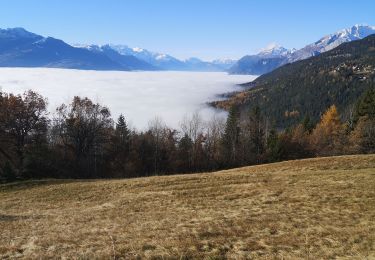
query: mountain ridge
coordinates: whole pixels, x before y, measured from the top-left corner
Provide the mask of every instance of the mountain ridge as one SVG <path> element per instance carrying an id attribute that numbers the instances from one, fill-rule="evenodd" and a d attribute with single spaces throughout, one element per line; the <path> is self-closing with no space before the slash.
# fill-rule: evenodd
<path id="1" fill-rule="evenodd" d="M 90 51 L 76 48 L 59 39 L 56 39 L 52 37 L 45 37 L 29 32 L 22 28 L 13 28 L 8 29 L 0 29 L 0 67 L 40 67 L 63 68 L 78 69 L 109 70 L 129 70 L 126 68 L 113 61 L 103 54 L 90 52 Z"/>
<path id="2" fill-rule="evenodd" d="M 159 70 L 171 70 L 194 71 L 225 71 L 233 65 L 235 61 L 230 59 L 222 60 L 217 59 L 212 61 L 204 61 L 200 59 L 195 57 L 191 57 L 187 59 L 183 60 L 178 59 L 168 54 L 150 51 L 146 49 L 137 47 L 132 48 L 126 45 L 116 44 L 93 45 L 89 44 L 74 44 L 74 46 L 81 48 L 85 48 L 89 50 L 99 50 L 103 48 L 110 48 L 122 55 L 130 55 L 135 57 L 142 61 L 146 62 Z"/>
<path id="3" fill-rule="evenodd" d="M 261 75 L 269 72 L 281 66 L 321 54 L 334 48 L 345 42 L 361 39 L 375 32 L 375 26 L 362 25 L 358 24 L 325 36 L 314 42 L 298 50 L 285 48 L 276 44 L 272 44 L 258 53 L 253 55 L 246 55 L 237 61 L 229 59 L 223 60 L 204 61 L 193 57 L 185 60 L 181 60 L 167 54 L 149 51 L 140 47 L 131 48 L 126 45 L 111 44 L 99 45 L 88 44 L 70 45 L 62 40 L 51 37 L 45 37 L 28 31 L 20 27 L 4 29 L 0 29 L 0 67 L 44 67 L 103 70 L 124 70 L 128 71 L 139 70 L 151 71 L 156 70 L 199 71 L 227 71 L 231 74 L 246 74 Z"/>
<path id="4" fill-rule="evenodd" d="M 62 40 L 51 37 L 45 37 L 28 31 L 20 27 L 14 28 L 0 29 L 0 67 L 42 67 L 61 68 L 91 70 L 107 70 L 130 71 L 144 70 L 145 71 L 166 70 L 189 71 L 224 71 L 233 65 L 234 61 L 230 60 L 209 62 L 203 61 L 197 58 L 192 58 L 184 60 L 180 60 L 169 55 L 150 51 L 140 48 L 131 48 L 125 45 L 116 45 L 112 44 L 98 45 L 70 45 Z"/>
<path id="5" fill-rule="evenodd" d="M 259 75 L 267 73 L 283 65 L 312 57 L 333 49 L 343 43 L 352 41 L 362 39 L 372 34 L 375 34 L 375 26 L 363 25 L 357 24 L 349 28 L 343 29 L 331 34 L 324 36 L 318 40 L 298 50 L 294 49 L 287 49 L 278 45 L 274 45 L 269 51 L 262 50 L 258 53 L 253 55 L 247 55 L 238 60 L 236 64 L 229 69 L 229 73 L 234 74 L 255 74 Z"/>

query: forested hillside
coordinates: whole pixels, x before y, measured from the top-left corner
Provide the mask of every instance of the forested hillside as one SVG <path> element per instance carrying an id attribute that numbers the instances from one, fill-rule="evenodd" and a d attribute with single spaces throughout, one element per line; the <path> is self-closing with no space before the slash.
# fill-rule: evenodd
<path id="1" fill-rule="evenodd" d="M 360 95 L 369 89 L 374 87 L 375 81 L 375 34 L 364 39 L 343 44 L 332 50 L 315 57 L 282 66 L 272 72 L 259 77 L 253 82 L 243 85 L 247 88 L 242 92 L 233 94 L 228 100 L 213 102 L 214 106 L 228 110 L 233 105 L 238 105 L 243 112 L 258 106 L 272 124 L 280 128 L 287 127 L 299 122 L 307 115 L 316 123 L 324 111 L 334 103 L 342 113 L 342 119 L 348 119 L 354 110 L 353 106 Z"/>

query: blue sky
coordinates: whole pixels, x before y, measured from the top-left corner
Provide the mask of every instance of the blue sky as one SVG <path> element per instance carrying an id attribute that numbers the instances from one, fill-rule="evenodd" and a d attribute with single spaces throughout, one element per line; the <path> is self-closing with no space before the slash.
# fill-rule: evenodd
<path id="1" fill-rule="evenodd" d="M 316 0 L 312 1 L 296 0 L 261 0 L 127 0 L 1 0 L 0 5 L 0 28 L 23 27 L 30 31 L 43 35 L 62 39 L 70 43 L 95 43 L 99 44 L 110 43 L 126 44 L 132 47 L 141 47 L 156 51 L 168 53 L 179 58 L 185 58 L 193 56 L 205 59 L 224 58 L 238 58 L 246 54 L 254 53 L 272 42 L 276 42 L 288 48 L 299 48 L 318 39 L 322 36 L 353 25 L 359 23 L 375 25 L 375 0 Z"/>

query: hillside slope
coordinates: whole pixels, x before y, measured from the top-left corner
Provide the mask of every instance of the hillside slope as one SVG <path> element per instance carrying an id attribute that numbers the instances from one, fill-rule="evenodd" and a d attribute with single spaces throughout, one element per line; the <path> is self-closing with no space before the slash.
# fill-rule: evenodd
<path id="1" fill-rule="evenodd" d="M 375 257 L 375 155 L 360 155 L 302 160 L 248 167 L 214 173 L 143 178 L 127 180 L 67 181 L 34 181 L 0 186 L 0 258 L 46 258 L 61 257 L 90 259 L 94 258 L 133 259 L 137 257 L 148 258 L 156 257 L 177 259 L 198 258 L 279 258 L 292 259 L 303 258 L 318 259 L 339 258 L 362 259 Z"/>
<path id="2" fill-rule="evenodd" d="M 215 107 L 226 109 L 233 105 L 239 105 L 243 110 L 247 110 L 258 105 L 268 118 L 275 123 L 277 127 L 286 127 L 301 121 L 305 115 L 309 115 L 313 120 L 317 121 L 325 110 L 333 104 L 337 105 L 341 112 L 345 114 L 356 101 L 359 96 L 366 90 L 374 86 L 375 82 L 375 34 L 364 39 L 343 44 L 332 50 L 315 57 L 285 65 L 267 74 L 260 76 L 254 81 L 244 85 L 247 89 L 243 92 L 236 94 L 227 100 L 212 103 Z M 287 116 L 292 112 L 294 117 Z"/>

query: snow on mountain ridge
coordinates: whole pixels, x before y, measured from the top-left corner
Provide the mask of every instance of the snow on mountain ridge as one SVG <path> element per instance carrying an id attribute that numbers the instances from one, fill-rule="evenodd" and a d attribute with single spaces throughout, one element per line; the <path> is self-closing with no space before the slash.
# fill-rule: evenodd
<path id="1" fill-rule="evenodd" d="M 343 29 L 331 34 L 324 36 L 317 41 L 306 46 L 298 50 L 294 49 L 288 50 L 274 43 L 261 50 L 258 54 L 245 56 L 238 61 L 230 70 L 230 73 L 239 74 L 254 73 L 254 71 L 262 71 L 262 73 L 266 73 L 272 71 L 272 70 L 285 64 L 309 58 L 310 57 L 318 55 L 322 53 L 333 49 L 343 43 L 352 41 L 362 39 L 372 34 L 375 34 L 375 26 L 357 24 L 349 28 Z M 276 60 L 277 59 L 281 60 L 280 62 L 276 62 L 271 66 L 272 60 Z M 267 66 L 266 70 L 260 70 L 263 66 Z"/>
<path id="2" fill-rule="evenodd" d="M 291 53 L 293 51 L 288 49 L 287 49 L 276 43 L 271 43 L 271 44 L 260 50 L 260 52 L 256 55 L 267 56 L 285 56 Z"/>
<path id="3" fill-rule="evenodd" d="M 370 35 L 375 33 L 375 26 L 370 26 L 357 24 L 349 28 L 343 29 L 331 34 L 325 36 L 321 38 L 317 41 L 302 48 L 302 49 L 298 50 L 288 57 L 288 62 L 292 62 L 308 58 L 333 49 L 343 43 L 352 41 L 362 39 Z"/>
<path id="4" fill-rule="evenodd" d="M 32 39 L 33 38 L 39 38 L 37 39 L 45 38 L 41 36 L 30 32 L 21 27 L 16 27 L 14 28 L 0 29 L 0 38 L 3 37 L 10 37 L 14 38 L 17 37 L 28 38 Z"/>
<path id="5" fill-rule="evenodd" d="M 131 49 L 135 52 L 141 52 L 146 51 L 144 49 L 137 47 Z"/>

